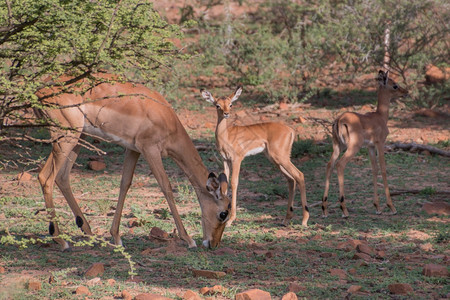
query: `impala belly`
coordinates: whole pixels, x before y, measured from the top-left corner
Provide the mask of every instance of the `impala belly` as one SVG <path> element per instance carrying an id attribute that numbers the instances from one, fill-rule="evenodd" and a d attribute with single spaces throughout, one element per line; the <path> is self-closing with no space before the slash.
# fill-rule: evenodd
<path id="1" fill-rule="evenodd" d="M 134 151 L 139 152 L 140 152 L 135 146 L 122 138 L 113 134 L 106 132 L 99 128 L 91 125 L 85 125 L 83 129 L 83 132 L 93 136 L 98 137 L 107 141 L 113 143 L 117 144 Z"/>
<path id="2" fill-rule="evenodd" d="M 265 149 L 265 147 L 263 146 L 259 147 L 253 149 L 249 151 L 245 154 L 245 157 L 253 155 L 255 155 L 264 151 Z"/>

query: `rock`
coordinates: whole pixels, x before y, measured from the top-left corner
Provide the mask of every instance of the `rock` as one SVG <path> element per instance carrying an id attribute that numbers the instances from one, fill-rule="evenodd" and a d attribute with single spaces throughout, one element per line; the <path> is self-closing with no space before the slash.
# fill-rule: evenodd
<path id="1" fill-rule="evenodd" d="M 88 168 L 94 171 L 100 171 L 106 169 L 106 164 L 104 162 L 93 160 L 88 163 Z"/>
<path id="2" fill-rule="evenodd" d="M 123 290 L 121 294 L 121 297 L 126 300 L 131 300 L 132 298 L 131 294 L 127 290 Z"/>
<path id="3" fill-rule="evenodd" d="M 139 226 L 139 222 L 137 218 L 133 218 L 131 219 L 126 223 L 128 223 L 128 227 L 130 228 L 137 227 Z"/>
<path id="4" fill-rule="evenodd" d="M 210 290 L 209 288 L 208 294 L 222 294 L 228 291 L 227 290 L 225 287 L 224 287 L 220 285 L 217 285 L 213 286 Z"/>
<path id="5" fill-rule="evenodd" d="M 156 239 L 163 240 L 168 240 L 169 238 L 169 234 L 163 230 L 157 227 L 153 227 L 150 231 L 150 236 Z"/>
<path id="6" fill-rule="evenodd" d="M 98 277 L 96 277 L 86 282 L 86 285 L 89 286 L 93 286 L 99 284 L 101 281 L 102 280 Z"/>
<path id="7" fill-rule="evenodd" d="M 322 253 L 318 256 L 324 258 L 336 257 L 337 255 L 336 253 L 326 252 Z"/>
<path id="8" fill-rule="evenodd" d="M 235 300 L 271 300 L 271 296 L 269 292 L 264 291 L 257 289 L 251 289 L 235 295 Z"/>
<path id="9" fill-rule="evenodd" d="M 355 256 L 354 254 L 353 259 L 360 259 L 366 261 L 370 260 L 371 259 L 370 255 L 369 255 L 365 253 L 355 253 Z"/>
<path id="10" fill-rule="evenodd" d="M 286 294 L 280 299 L 283 300 L 297 300 L 298 298 L 296 294 L 292 292 L 290 292 Z"/>
<path id="11" fill-rule="evenodd" d="M 42 289 L 42 285 L 41 282 L 35 279 L 30 279 L 30 281 L 28 283 L 28 290 L 36 291 L 40 291 Z"/>
<path id="12" fill-rule="evenodd" d="M 104 268 L 104 264 L 102 263 L 95 263 L 89 267 L 85 274 L 85 277 L 93 277 L 102 276 L 105 270 Z"/>
<path id="13" fill-rule="evenodd" d="M 30 173 L 26 172 L 21 172 L 23 173 L 18 174 L 16 178 L 16 180 L 20 183 L 30 181 L 32 179 L 32 175 Z"/>
<path id="14" fill-rule="evenodd" d="M 353 285 L 349 287 L 347 291 L 349 293 L 354 293 L 359 291 L 363 288 L 359 285 Z"/>
<path id="15" fill-rule="evenodd" d="M 304 287 L 299 285 L 299 284 L 292 282 L 288 285 L 288 292 L 290 292 L 297 293 L 301 291 L 305 291 L 307 289 Z"/>
<path id="16" fill-rule="evenodd" d="M 355 275 L 357 272 L 358 271 L 354 268 L 350 268 L 348 271 L 350 274 Z"/>
<path id="17" fill-rule="evenodd" d="M 377 250 L 376 256 L 377 258 L 381 258 L 382 259 L 386 258 L 386 252 L 382 250 L 378 251 Z"/>
<path id="18" fill-rule="evenodd" d="M 421 250 L 428 252 L 430 252 L 434 251 L 433 245 L 430 243 L 424 243 L 426 244 L 420 244 L 419 247 Z"/>
<path id="19" fill-rule="evenodd" d="M 202 300 L 202 299 L 198 294 L 191 290 L 187 290 L 189 291 L 186 291 L 182 298 L 184 300 Z"/>
<path id="20" fill-rule="evenodd" d="M 300 116 L 301 117 L 299 117 L 293 120 L 296 122 L 301 124 L 305 124 L 307 121 L 306 119 Z"/>
<path id="21" fill-rule="evenodd" d="M 0 274 L 2 274 L 6 272 L 5 268 L 1 266 L 0 267 Z"/>
<path id="22" fill-rule="evenodd" d="M 450 275 L 446 266 L 444 266 L 433 264 L 428 264 L 426 265 L 425 265 L 422 273 L 424 276 L 431 277 L 447 277 Z"/>
<path id="23" fill-rule="evenodd" d="M 375 251 L 370 247 L 366 244 L 360 244 L 356 246 L 356 249 L 358 252 L 367 254 L 371 256 L 375 254 Z"/>
<path id="24" fill-rule="evenodd" d="M 75 294 L 80 295 L 89 295 L 87 296 L 91 295 L 91 294 L 88 288 L 84 286 L 80 286 L 76 288 Z"/>
<path id="25" fill-rule="evenodd" d="M 116 284 L 116 280 L 112 279 L 108 279 L 107 282 L 108 285 L 110 286 L 114 286 Z"/>
<path id="26" fill-rule="evenodd" d="M 422 207 L 423 210 L 428 214 L 448 215 L 450 215 L 450 204 L 445 202 L 433 202 L 431 203 L 425 203 Z"/>
<path id="27" fill-rule="evenodd" d="M 450 78 L 450 68 L 447 68 L 441 69 L 433 65 L 428 65 L 426 68 L 425 78 L 427 83 L 432 84 L 443 82 L 448 79 Z"/>
<path id="28" fill-rule="evenodd" d="M 171 300 L 171 299 L 160 295 L 148 293 L 143 293 L 134 297 L 134 300 Z"/>
<path id="29" fill-rule="evenodd" d="M 193 269 L 192 271 L 194 276 L 198 277 L 202 277 L 214 279 L 219 279 L 225 276 L 226 274 L 225 272 L 217 271 L 201 270 Z"/>
<path id="30" fill-rule="evenodd" d="M 356 249 L 357 246 L 362 244 L 366 244 L 366 242 L 365 241 L 357 240 L 347 240 L 349 241 L 342 242 L 337 245 L 337 249 L 343 250 L 347 252 L 349 252 Z"/>
<path id="31" fill-rule="evenodd" d="M 209 292 L 210 288 L 208 287 L 203 287 L 199 290 L 200 294 L 205 295 Z"/>
<path id="32" fill-rule="evenodd" d="M 336 276 L 340 278 L 341 279 L 345 279 L 347 276 L 347 274 L 345 270 L 339 269 L 330 269 L 329 272 L 332 276 Z"/>
<path id="33" fill-rule="evenodd" d="M 398 295 L 406 295 L 413 292 L 413 288 L 408 284 L 397 283 L 395 284 L 390 284 L 388 287 L 390 293 Z"/>
<path id="34" fill-rule="evenodd" d="M 280 110 L 285 110 L 289 109 L 289 105 L 285 102 L 280 102 L 279 105 Z"/>

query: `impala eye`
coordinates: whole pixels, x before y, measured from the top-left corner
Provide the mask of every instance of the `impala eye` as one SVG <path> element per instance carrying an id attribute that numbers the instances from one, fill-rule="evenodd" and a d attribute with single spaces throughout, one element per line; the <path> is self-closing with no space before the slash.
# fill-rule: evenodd
<path id="1" fill-rule="evenodd" d="M 220 221 L 222 221 L 222 222 L 226 220 L 224 219 L 226 219 L 228 215 L 228 211 L 224 211 L 220 213 L 219 216 Z"/>
<path id="2" fill-rule="evenodd" d="M 231 103 L 229 107 L 232 107 L 232 105 Z"/>
<path id="3" fill-rule="evenodd" d="M 220 105 L 216 105 L 216 108 L 219 109 L 220 109 Z"/>

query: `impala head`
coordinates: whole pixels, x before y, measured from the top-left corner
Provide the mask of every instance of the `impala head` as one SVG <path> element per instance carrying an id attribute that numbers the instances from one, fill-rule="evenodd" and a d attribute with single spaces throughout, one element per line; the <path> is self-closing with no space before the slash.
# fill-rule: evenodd
<path id="1" fill-rule="evenodd" d="M 214 205 L 211 203 L 202 207 L 202 216 L 203 238 L 203 246 L 207 248 L 216 248 L 220 242 L 227 221 L 229 217 L 229 213 L 231 208 L 231 202 L 227 195 L 228 184 L 226 175 L 222 173 L 218 176 L 218 179 L 214 173 L 210 173 L 207 181 L 206 188 L 209 193 L 213 196 Z"/>
<path id="2" fill-rule="evenodd" d="M 390 78 L 389 77 L 389 71 L 383 72 L 385 71 L 379 70 L 377 80 L 379 84 L 379 90 L 382 91 L 388 92 L 390 95 L 390 99 L 393 99 L 399 97 L 405 96 L 409 93 L 408 92 L 407 90 L 401 87 L 394 81 Z"/>
<path id="3" fill-rule="evenodd" d="M 228 97 L 223 97 L 216 99 L 214 98 L 210 92 L 205 90 L 201 90 L 202 96 L 206 101 L 211 103 L 216 106 L 219 116 L 221 116 L 224 118 L 229 118 L 232 105 L 232 103 L 238 99 L 242 92 L 242 87 L 238 86 L 234 93 L 232 94 Z"/>

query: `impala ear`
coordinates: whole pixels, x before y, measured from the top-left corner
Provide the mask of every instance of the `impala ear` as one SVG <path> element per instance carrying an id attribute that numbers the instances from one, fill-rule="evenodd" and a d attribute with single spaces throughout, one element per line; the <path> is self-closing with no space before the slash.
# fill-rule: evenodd
<path id="1" fill-rule="evenodd" d="M 219 184 L 220 186 L 220 190 L 221 194 L 225 195 L 227 194 L 228 186 L 227 178 L 225 174 L 223 173 L 221 173 L 218 178 Z"/>
<path id="2" fill-rule="evenodd" d="M 219 181 L 215 174 L 211 172 L 208 177 L 208 179 L 206 184 L 206 188 L 211 194 L 215 195 L 216 192 L 219 188 Z"/>
<path id="3" fill-rule="evenodd" d="M 242 87 L 240 86 L 238 86 L 232 96 L 231 102 L 233 102 L 237 100 L 241 94 L 242 92 Z"/>
<path id="4" fill-rule="evenodd" d="M 384 71 L 380 70 L 379 69 L 377 81 L 379 81 L 380 84 L 386 85 L 388 81 L 388 72 L 390 71 L 386 71 L 386 74 Z"/>
<path id="5" fill-rule="evenodd" d="M 385 74 L 384 80 L 384 84 L 387 85 L 388 84 L 389 76 L 389 71 L 386 71 Z"/>
<path id="6" fill-rule="evenodd" d="M 202 96 L 206 101 L 211 103 L 214 104 L 215 102 L 215 100 L 211 93 L 209 91 L 202 89 L 201 92 Z"/>

